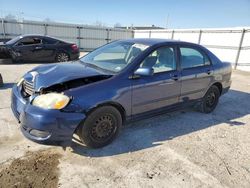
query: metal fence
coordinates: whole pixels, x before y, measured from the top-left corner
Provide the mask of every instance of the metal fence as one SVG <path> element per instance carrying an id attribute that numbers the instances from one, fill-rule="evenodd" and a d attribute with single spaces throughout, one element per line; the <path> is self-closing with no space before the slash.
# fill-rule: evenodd
<path id="1" fill-rule="evenodd" d="M 190 29 L 164 30 L 134 30 L 134 38 L 162 38 L 179 40 L 191 42 L 200 44 L 206 47 L 218 56 L 221 60 L 231 62 L 235 69 L 237 67 L 245 70 L 246 69 L 250 70 L 250 28 L 230 28 L 228 29 L 193 29 L 195 30 Z"/>
<path id="2" fill-rule="evenodd" d="M 2 19 L 0 26 L 0 38 L 4 39 L 5 38 L 12 38 L 19 35 L 26 34 L 40 34 L 47 35 L 62 39 L 68 41 L 75 42 L 79 46 L 81 50 L 86 51 L 92 50 L 111 41 L 119 39 L 133 38 L 133 31 L 128 29 L 108 28 L 83 25 L 74 24 L 56 23 L 51 23 L 32 21 L 24 21 L 20 22 L 13 20 L 14 21 L 6 20 Z"/>
<path id="3" fill-rule="evenodd" d="M 106 27 L 98 27 L 86 25 L 73 24 L 57 23 L 52 22 L 52 23 L 33 21 L 18 21 L 1 19 L 0 30 L 0 39 L 12 38 L 22 34 L 39 34 L 48 35 L 68 41 L 75 42 L 79 46 L 82 51 L 89 51 L 94 49 L 111 41 L 119 39 L 136 38 L 163 38 L 187 41 L 200 44 L 206 47 L 216 54 L 221 60 L 231 62 L 235 68 L 238 67 L 245 70 L 246 69 L 250 70 L 250 28 L 238 28 L 216 29 L 196 29 L 158 30 L 138 30 L 122 29 Z"/>

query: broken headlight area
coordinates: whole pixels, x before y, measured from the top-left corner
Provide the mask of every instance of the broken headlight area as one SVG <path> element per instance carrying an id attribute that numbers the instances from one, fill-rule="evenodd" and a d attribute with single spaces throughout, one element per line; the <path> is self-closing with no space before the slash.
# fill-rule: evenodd
<path id="1" fill-rule="evenodd" d="M 2 45 L 4 46 L 0 45 L 0 58 L 2 59 L 11 58 L 9 50 L 6 46 Z"/>
<path id="2" fill-rule="evenodd" d="M 72 80 L 57 84 L 44 88 L 43 87 L 40 91 L 41 94 L 51 93 L 49 92 L 55 92 L 59 93 L 64 91 L 67 90 L 83 86 L 93 83 L 110 78 L 111 77 L 113 77 L 110 75 L 97 75 L 99 76 L 95 76 L 84 78 L 76 79 Z"/>
<path id="3" fill-rule="evenodd" d="M 45 109 L 53 109 L 62 110 L 66 112 L 83 112 L 82 108 L 77 104 L 73 104 L 73 98 L 69 96 L 64 95 L 63 92 L 70 89 L 75 88 L 93 83 L 112 77 L 109 75 L 97 75 L 99 76 L 94 76 L 90 77 L 77 79 L 68 81 L 50 86 L 46 88 L 41 88 L 39 94 L 33 99 L 32 104 L 32 105 Z M 28 87 L 24 87 L 24 89 L 26 88 Z"/>

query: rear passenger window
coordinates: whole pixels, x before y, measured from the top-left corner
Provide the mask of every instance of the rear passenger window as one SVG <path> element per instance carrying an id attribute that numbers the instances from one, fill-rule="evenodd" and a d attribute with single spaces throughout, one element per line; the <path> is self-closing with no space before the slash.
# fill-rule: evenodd
<path id="1" fill-rule="evenodd" d="M 56 44 L 57 42 L 57 40 L 50 38 L 43 38 L 43 43 L 46 44 Z"/>
<path id="2" fill-rule="evenodd" d="M 202 66 L 206 65 L 210 65 L 210 62 L 206 55 L 204 55 L 197 50 L 192 48 L 190 48 L 182 47 L 181 49 L 180 47 L 181 57 L 181 68 L 184 69 L 189 68 Z"/>

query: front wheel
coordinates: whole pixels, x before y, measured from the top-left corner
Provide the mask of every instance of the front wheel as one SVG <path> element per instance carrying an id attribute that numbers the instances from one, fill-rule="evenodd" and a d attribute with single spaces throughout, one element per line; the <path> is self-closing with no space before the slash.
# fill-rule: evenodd
<path id="1" fill-rule="evenodd" d="M 21 63 L 23 61 L 15 55 L 13 54 L 11 54 L 11 57 L 12 63 Z"/>
<path id="2" fill-rule="evenodd" d="M 204 113 L 211 113 L 216 107 L 218 103 L 220 95 L 220 91 L 219 91 L 218 87 L 213 85 L 214 86 L 211 86 L 203 98 L 201 103 L 200 106 L 199 111 L 203 112 Z"/>
<path id="3" fill-rule="evenodd" d="M 96 109 L 88 115 L 86 120 L 80 125 L 80 127 L 79 131 L 77 131 L 79 136 L 84 144 L 89 147 L 94 148 L 99 148 L 107 145 L 113 141 L 118 134 L 120 130 L 122 123 L 122 118 L 120 112 L 115 108 L 111 106 L 103 106 Z"/>

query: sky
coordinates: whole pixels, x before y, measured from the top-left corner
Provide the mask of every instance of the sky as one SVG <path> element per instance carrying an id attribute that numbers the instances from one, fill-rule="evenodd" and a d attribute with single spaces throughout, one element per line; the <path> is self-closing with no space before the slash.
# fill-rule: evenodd
<path id="1" fill-rule="evenodd" d="M 38 20 L 43 20 L 47 18 L 53 21 L 84 24 L 90 24 L 103 23 L 107 26 L 113 26 L 118 23 L 124 26 L 148 26 L 152 25 L 170 28 L 172 29 L 179 28 L 208 28 L 233 27 L 250 26 L 250 0 L 0 0 L 0 17 L 12 14 L 21 19 Z"/>

